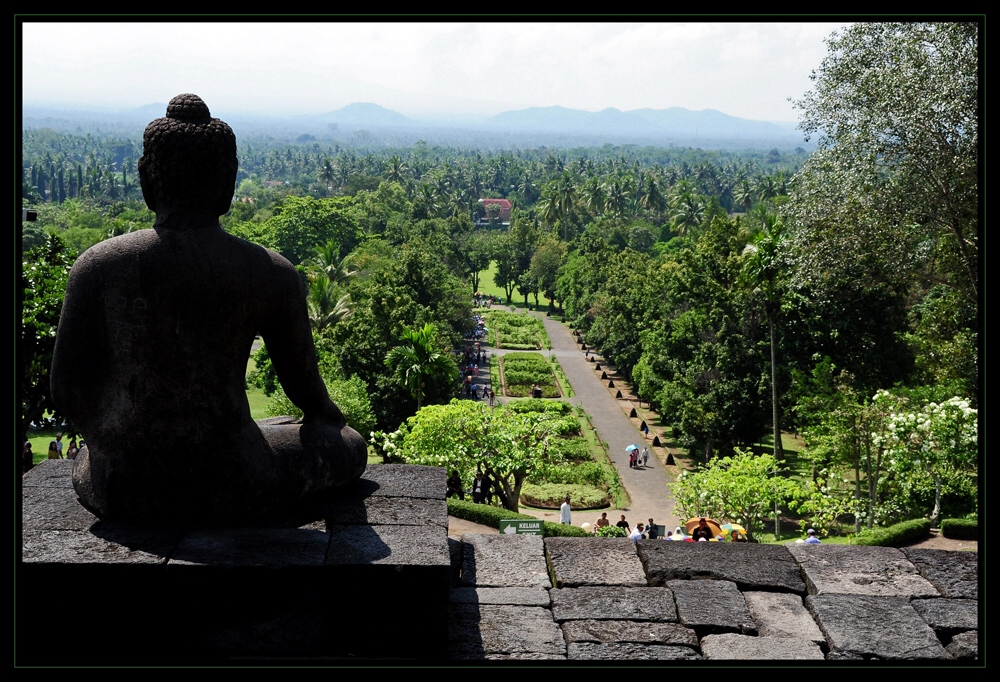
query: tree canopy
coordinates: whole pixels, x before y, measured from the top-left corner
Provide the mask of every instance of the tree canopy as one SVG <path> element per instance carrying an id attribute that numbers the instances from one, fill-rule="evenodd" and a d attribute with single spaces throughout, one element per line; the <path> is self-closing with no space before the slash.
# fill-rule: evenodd
<path id="1" fill-rule="evenodd" d="M 380 444 L 386 453 L 407 463 L 443 467 L 449 470 L 457 469 L 466 480 L 480 470 L 491 480 L 503 506 L 512 511 L 517 511 L 521 488 L 526 478 L 541 466 L 563 458 L 551 446 L 554 438 L 564 429 L 566 417 L 547 412 L 515 412 L 505 407 L 490 408 L 481 402 L 453 400 L 449 404 L 424 407 L 397 431 L 383 436 Z"/>
<path id="2" fill-rule="evenodd" d="M 974 301 L 978 290 L 979 32 L 976 23 L 933 22 L 877 23 L 860 22 L 828 38 L 829 54 L 813 74 L 814 89 L 796 104 L 803 112 L 801 128 L 808 134 L 818 136 L 819 150 L 810 158 L 797 178 L 790 208 L 803 229 L 799 234 L 801 257 L 809 260 L 815 273 L 863 264 L 861 272 L 887 278 L 914 273 L 926 281 L 944 281 Z"/>

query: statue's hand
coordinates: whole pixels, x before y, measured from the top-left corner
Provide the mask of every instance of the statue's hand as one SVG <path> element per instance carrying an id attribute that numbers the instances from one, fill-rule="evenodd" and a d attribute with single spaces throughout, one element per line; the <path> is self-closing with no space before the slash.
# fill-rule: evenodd
<path id="1" fill-rule="evenodd" d="M 339 427 L 346 425 L 346 420 L 340 408 L 331 400 L 327 399 L 324 403 L 319 411 L 305 414 L 302 419 L 302 424 L 327 424 Z"/>

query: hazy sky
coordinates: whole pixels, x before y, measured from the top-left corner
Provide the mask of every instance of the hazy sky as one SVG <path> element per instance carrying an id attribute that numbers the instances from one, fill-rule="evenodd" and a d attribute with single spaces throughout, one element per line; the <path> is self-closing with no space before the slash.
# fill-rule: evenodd
<path id="1" fill-rule="evenodd" d="M 198 23 L 52 23 L 29 21 L 23 23 L 22 66 L 23 102 L 135 107 L 165 101 L 182 92 L 195 92 L 222 118 L 237 112 L 320 114 L 356 102 L 373 102 L 417 119 L 430 114 L 488 116 L 505 110 L 554 105 L 586 110 L 684 107 L 693 110 L 716 109 L 732 115 L 758 120 L 795 121 L 799 117 L 788 99 L 799 99 L 810 87 L 809 75 L 827 53 L 823 39 L 844 23 L 530 23 L 520 22 L 264 23 L 242 22 Z"/>

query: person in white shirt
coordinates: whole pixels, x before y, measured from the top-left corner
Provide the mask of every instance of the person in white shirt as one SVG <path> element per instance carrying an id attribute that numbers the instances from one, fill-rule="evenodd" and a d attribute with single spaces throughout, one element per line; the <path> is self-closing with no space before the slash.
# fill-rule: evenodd
<path id="1" fill-rule="evenodd" d="M 568 494 L 560 508 L 560 523 L 567 525 L 571 525 L 571 514 L 570 497 Z"/>

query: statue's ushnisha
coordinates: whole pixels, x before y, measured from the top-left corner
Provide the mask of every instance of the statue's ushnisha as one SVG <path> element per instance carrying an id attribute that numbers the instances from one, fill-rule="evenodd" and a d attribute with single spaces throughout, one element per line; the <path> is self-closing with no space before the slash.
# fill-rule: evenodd
<path id="1" fill-rule="evenodd" d="M 72 269 L 59 325 L 51 376 L 52 398 L 88 441 L 74 464 L 73 484 L 82 502 L 102 518 L 142 524 L 216 524 L 248 522 L 306 503 L 361 476 L 366 464 L 366 444 L 330 399 L 318 371 L 301 277 L 281 255 L 224 233 L 217 219 L 230 208 L 237 171 L 236 139 L 228 124 L 212 118 L 205 103 L 194 94 L 173 97 L 164 117 L 151 122 L 144 132 L 144 152 L 138 167 L 143 196 L 156 217 L 154 227 L 104 241 L 82 254 Z M 288 397 L 304 411 L 302 422 L 284 418 L 254 422 L 245 395 L 246 364 L 256 333 L 263 337 L 279 379 Z"/>

